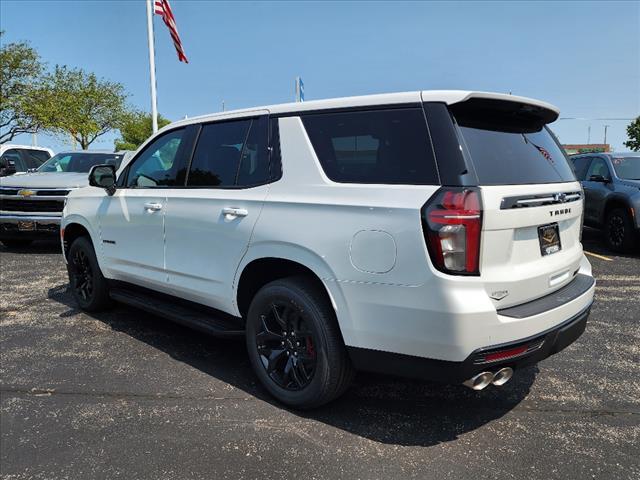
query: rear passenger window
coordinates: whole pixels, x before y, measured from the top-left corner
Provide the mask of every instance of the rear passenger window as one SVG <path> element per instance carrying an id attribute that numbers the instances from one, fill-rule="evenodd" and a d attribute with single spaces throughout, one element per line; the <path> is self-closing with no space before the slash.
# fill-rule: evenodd
<path id="1" fill-rule="evenodd" d="M 390 184 L 439 184 L 437 172 L 423 112 L 421 108 L 381 110 L 303 115 L 302 120 L 324 171 L 331 180 L 344 183 Z"/>
<path id="2" fill-rule="evenodd" d="M 573 163 L 573 169 L 577 179 L 581 181 L 585 179 L 587 170 L 591 161 L 591 157 L 581 157 L 572 159 Z"/>
<path id="3" fill-rule="evenodd" d="M 268 125 L 265 118 L 206 124 L 202 128 L 191 164 L 186 186 L 197 187 L 223 187 L 250 186 L 265 183 L 269 177 L 269 166 L 267 145 L 268 137 Z"/>

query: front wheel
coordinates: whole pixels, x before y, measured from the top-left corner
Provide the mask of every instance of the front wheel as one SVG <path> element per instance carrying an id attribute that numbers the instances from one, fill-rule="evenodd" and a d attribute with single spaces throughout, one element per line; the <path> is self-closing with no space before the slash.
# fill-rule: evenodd
<path id="1" fill-rule="evenodd" d="M 627 252 L 631 251 L 634 245 L 634 239 L 635 233 L 630 215 L 622 208 L 615 208 L 607 214 L 605 226 L 605 237 L 607 245 L 611 250 L 618 252 Z"/>
<path id="2" fill-rule="evenodd" d="M 295 408 L 306 409 L 316 407 L 335 399 L 348 388 L 354 372 L 339 331 L 334 311 L 325 295 L 315 283 L 305 277 L 292 277 L 272 282 L 262 287 L 253 299 L 247 316 L 246 335 L 247 348 L 253 369 L 266 389 L 281 402 Z"/>
<path id="3" fill-rule="evenodd" d="M 78 305 L 82 310 L 91 311 L 103 310 L 111 304 L 107 282 L 100 270 L 92 244 L 87 237 L 78 237 L 71 245 L 69 249 L 67 266 L 71 292 Z"/>

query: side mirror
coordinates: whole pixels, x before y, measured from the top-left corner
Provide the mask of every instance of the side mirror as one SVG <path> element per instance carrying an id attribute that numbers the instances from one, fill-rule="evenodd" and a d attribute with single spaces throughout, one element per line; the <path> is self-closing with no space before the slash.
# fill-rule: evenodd
<path id="1" fill-rule="evenodd" d="M 101 188 L 104 188 L 109 195 L 113 195 L 116 190 L 116 171 L 114 165 L 97 165 L 92 167 L 89 173 L 89 185 Z"/>
<path id="2" fill-rule="evenodd" d="M 591 175 L 589 181 L 603 183 L 608 183 L 610 180 L 605 177 L 601 175 Z"/>

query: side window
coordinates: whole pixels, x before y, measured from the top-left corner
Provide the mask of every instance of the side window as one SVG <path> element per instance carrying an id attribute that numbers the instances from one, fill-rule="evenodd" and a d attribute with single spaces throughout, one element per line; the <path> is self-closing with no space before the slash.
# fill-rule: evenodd
<path id="1" fill-rule="evenodd" d="M 184 133 L 184 129 L 176 129 L 168 132 L 157 138 L 143 150 L 130 166 L 127 177 L 126 186 L 136 188 L 149 188 L 174 186 L 178 184 L 179 169 L 178 152 Z"/>
<path id="2" fill-rule="evenodd" d="M 576 177 L 578 181 L 582 181 L 586 179 L 587 170 L 591 162 L 591 157 L 578 157 L 573 160 L 573 167 Z"/>
<path id="3" fill-rule="evenodd" d="M 196 187 L 228 187 L 241 186 L 246 187 L 266 183 L 269 178 L 269 153 L 267 149 L 268 133 L 268 126 L 266 117 L 260 118 L 207 124 L 203 125 L 193 157 L 188 175 L 187 186 Z"/>
<path id="4" fill-rule="evenodd" d="M 6 164 L 6 168 L 19 172 L 26 171 L 27 168 L 21 158 L 20 153 L 18 149 L 11 149 L 4 152 L 1 158 L 3 162 L 1 163 Z"/>
<path id="5" fill-rule="evenodd" d="M 307 114 L 302 117 L 305 128 L 324 171 L 329 178 L 336 182 L 378 184 L 438 184 L 439 180 L 422 108 L 407 108 L 367 111 L 358 111 L 339 113 Z"/>
<path id="6" fill-rule="evenodd" d="M 587 182 L 593 175 L 599 175 L 605 178 L 610 178 L 611 176 L 608 167 L 605 161 L 601 158 L 597 157 L 593 159 L 587 174 L 586 178 Z"/>
<path id="7" fill-rule="evenodd" d="M 37 168 L 41 166 L 44 162 L 50 158 L 48 152 L 39 150 L 27 149 L 22 149 L 21 152 L 27 168 Z"/>
<path id="8" fill-rule="evenodd" d="M 242 120 L 220 123 L 205 124 L 202 128 L 191 163 L 186 186 L 211 187 L 226 187 L 235 185 L 240 160 L 252 120 Z"/>

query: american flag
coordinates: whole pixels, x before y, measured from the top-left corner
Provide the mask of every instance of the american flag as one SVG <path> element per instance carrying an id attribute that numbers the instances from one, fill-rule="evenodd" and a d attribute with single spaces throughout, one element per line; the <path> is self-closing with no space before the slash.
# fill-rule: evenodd
<path id="1" fill-rule="evenodd" d="M 162 17 L 165 24 L 169 29 L 179 60 L 185 63 L 189 63 L 184 51 L 177 29 L 175 18 L 173 14 L 168 0 L 154 0 L 154 13 Z"/>

